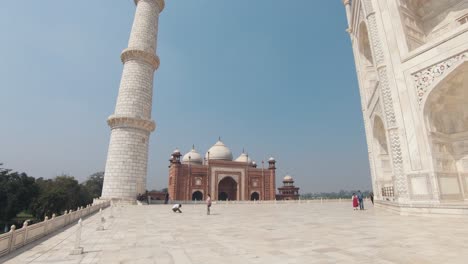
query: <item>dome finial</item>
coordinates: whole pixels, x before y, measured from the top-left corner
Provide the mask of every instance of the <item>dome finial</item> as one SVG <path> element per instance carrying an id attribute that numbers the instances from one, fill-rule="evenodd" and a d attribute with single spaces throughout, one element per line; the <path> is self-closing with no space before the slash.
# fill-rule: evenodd
<path id="1" fill-rule="evenodd" d="M 245 149 L 243 147 L 242 152 L 243 153 L 245 153 Z"/>
<path id="2" fill-rule="evenodd" d="M 221 141 L 221 136 L 219 136 L 218 139 L 218 141 Z"/>
<path id="3" fill-rule="evenodd" d="M 192 148 L 192 150 L 195 150 L 195 147 L 193 143 Z"/>

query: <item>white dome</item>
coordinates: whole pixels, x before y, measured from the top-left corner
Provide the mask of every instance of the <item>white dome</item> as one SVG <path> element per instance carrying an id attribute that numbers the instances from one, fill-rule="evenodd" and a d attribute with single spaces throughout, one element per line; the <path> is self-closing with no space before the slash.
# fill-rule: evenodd
<path id="1" fill-rule="evenodd" d="M 183 156 L 182 163 L 187 164 L 201 164 L 203 163 L 203 159 L 201 155 L 196 151 L 194 146 L 193 146 L 191 151 L 187 153 Z"/>
<path id="2" fill-rule="evenodd" d="M 177 148 L 173 151 L 174 155 L 176 153 L 180 153 L 179 149 Z"/>
<path id="3" fill-rule="evenodd" d="M 289 182 L 293 181 L 293 178 L 291 176 L 287 175 L 283 178 L 283 181 L 288 181 Z"/>
<path id="4" fill-rule="evenodd" d="M 269 161 L 275 161 L 275 160 L 272 156 L 271 158 L 270 156 Z"/>
<path id="5" fill-rule="evenodd" d="M 209 159 L 212 160 L 227 160 L 232 161 L 233 158 L 232 153 L 230 149 L 226 147 L 222 141 L 218 140 L 218 142 L 209 149 L 205 156 L 208 160 L 208 151 L 209 153 Z"/>
<path id="6" fill-rule="evenodd" d="M 246 153 L 242 153 L 235 161 L 237 162 L 241 162 L 245 163 L 252 164 L 252 160 L 248 156 Z"/>

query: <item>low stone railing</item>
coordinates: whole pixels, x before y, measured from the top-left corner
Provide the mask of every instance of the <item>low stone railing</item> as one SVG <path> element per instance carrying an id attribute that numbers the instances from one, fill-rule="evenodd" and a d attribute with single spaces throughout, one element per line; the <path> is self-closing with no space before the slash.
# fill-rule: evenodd
<path id="1" fill-rule="evenodd" d="M 74 211 L 70 210 L 66 211 L 63 215 L 56 217 L 54 213 L 51 218 L 45 217 L 44 221 L 32 225 L 28 225 L 28 220 L 24 221 L 22 228 L 18 229 L 13 225 L 8 233 L 0 235 L 0 257 L 9 253 L 38 239 L 58 230 L 72 223 L 77 223 L 78 219 L 85 217 L 98 211 L 102 208 L 106 208 L 110 205 L 109 201 L 78 208 L 78 210 Z"/>
<path id="2" fill-rule="evenodd" d="M 317 203 L 340 202 L 351 202 L 352 200 L 351 198 L 347 199 L 343 198 L 331 199 L 321 198 L 316 199 L 309 199 L 287 200 L 257 200 L 253 201 L 249 200 L 245 201 L 236 201 L 238 200 L 230 201 L 213 201 L 213 204 L 286 204 L 309 203 Z M 179 200 L 170 200 L 167 204 L 174 204 L 178 203 L 183 204 L 202 204 L 206 203 L 203 201 Z M 150 204 L 164 204 L 164 201 L 160 200 L 151 200 Z M 364 201 L 368 201 L 367 197 Z"/>

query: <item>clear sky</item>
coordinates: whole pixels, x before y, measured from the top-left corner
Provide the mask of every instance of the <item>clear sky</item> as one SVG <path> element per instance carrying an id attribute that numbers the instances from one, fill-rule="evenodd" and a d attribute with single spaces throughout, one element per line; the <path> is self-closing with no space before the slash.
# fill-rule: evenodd
<path id="1" fill-rule="evenodd" d="M 148 175 L 148 189 L 159 189 L 167 186 L 168 158 L 176 146 L 186 153 L 193 144 L 203 154 L 220 136 L 236 158 L 244 149 L 259 163 L 273 155 L 277 160 L 277 183 L 289 172 L 303 192 L 336 191 L 343 189 L 369 189 L 371 184 L 359 95 L 350 40 L 345 30 L 347 25 L 342 1 L 282 0 L 166 0 L 166 7 L 160 16 L 158 49 L 161 65 L 155 75 L 152 118 L 157 122 L 157 129 L 151 136 Z M 0 64 L 0 162 L 7 168 L 25 172 L 32 176 L 49 178 L 65 172 L 82 180 L 94 172 L 104 170 L 110 132 L 105 120 L 114 110 L 122 69 L 119 54 L 126 47 L 135 11 L 133 0 L 82 0 L 78 1 L 5 1 L 0 8 L 0 52 L 2 60 Z"/>

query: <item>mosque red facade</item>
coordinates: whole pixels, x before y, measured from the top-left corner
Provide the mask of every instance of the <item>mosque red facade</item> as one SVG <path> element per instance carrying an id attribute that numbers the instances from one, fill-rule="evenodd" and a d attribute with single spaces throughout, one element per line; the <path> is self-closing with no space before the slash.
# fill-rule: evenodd
<path id="1" fill-rule="evenodd" d="M 275 176 L 276 170 L 276 162 L 274 158 L 270 158 L 266 164 L 262 161 L 261 167 L 257 167 L 257 164 L 249 158 L 247 154 L 242 153 L 237 159 L 233 160 L 231 151 L 219 140 L 214 146 L 209 149 L 204 159 L 194 148 L 183 157 L 179 150 L 175 150 L 172 154 L 170 159 L 168 192 L 170 200 L 205 200 L 207 193 L 211 195 L 212 200 L 274 200 L 276 197 Z"/>

